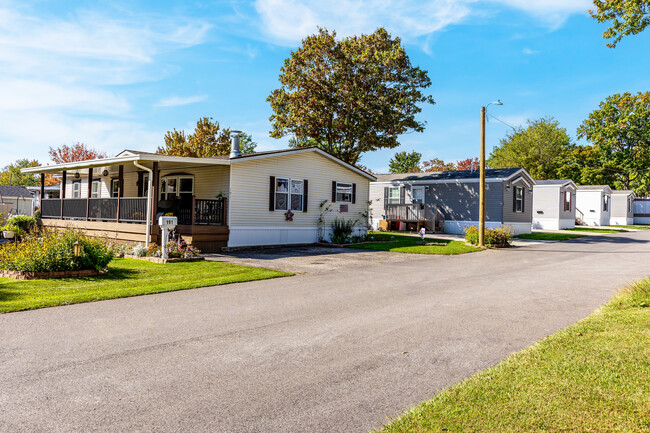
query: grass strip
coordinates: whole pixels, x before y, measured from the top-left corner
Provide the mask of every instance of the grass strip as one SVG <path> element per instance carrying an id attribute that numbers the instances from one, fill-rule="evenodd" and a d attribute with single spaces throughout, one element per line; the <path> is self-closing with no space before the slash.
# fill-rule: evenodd
<path id="1" fill-rule="evenodd" d="M 554 233 L 550 233 L 534 232 L 532 233 L 521 234 L 514 237 L 516 238 L 523 239 L 539 240 L 558 241 L 562 241 L 584 237 L 587 235 L 574 234 Z"/>
<path id="2" fill-rule="evenodd" d="M 574 227 L 576 228 L 571 228 L 563 229 L 561 230 L 572 231 L 584 232 L 607 233 L 619 233 L 628 232 L 628 230 L 622 229 L 618 230 L 614 229 L 601 228 L 583 227 Z"/>
<path id="3" fill-rule="evenodd" d="M 444 391 L 385 426 L 381 433 L 412 432 L 650 432 L 650 320 L 650 279 L 633 285 L 587 318 L 509 357 L 504 361 Z"/>
<path id="4" fill-rule="evenodd" d="M 205 261 L 159 264 L 141 260 L 127 259 L 115 259 L 109 265 L 107 274 L 93 277 L 27 280 L 16 280 L 8 278 L 0 278 L 0 313 L 87 302 L 165 292 L 287 276 L 292 274 L 278 271 L 218 262 Z"/>
<path id="5" fill-rule="evenodd" d="M 374 243 L 354 245 L 349 245 L 348 248 L 405 253 L 426 254 L 451 255 L 469 253 L 481 250 L 480 248 L 467 245 L 464 242 L 424 237 L 424 243 L 437 243 L 443 245 L 417 245 L 423 242 L 420 237 L 378 232 L 371 232 L 369 235 L 372 241 L 378 241 L 385 240 L 387 243 Z"/>

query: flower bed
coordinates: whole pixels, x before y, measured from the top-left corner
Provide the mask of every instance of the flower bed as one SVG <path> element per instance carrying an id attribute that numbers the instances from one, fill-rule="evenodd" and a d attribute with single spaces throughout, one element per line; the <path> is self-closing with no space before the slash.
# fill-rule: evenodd
<path id="1" fill-rule="evenodd" d="M 168 259 L 162 259 L 162 254 L 161 247 L 155 243 L 150 243 L 147 248 L 140 244 L 136 245 L 132 250 L 131 253 L 125 253 L 125 255 L 133 258 L 156 259 L 161 259 L 161 261 L 153 260 L 149 260 L 154 262 L 163 263 L 174 261 L 171 259 L 197 259 L 200 253 L 198 249 L 189 245 L 184 242 L 177 242 L 174 241 L 167 243 L 167 251 Z"/>
<path id="2" fill-rule="evenodd" d="M 32 273 L 51 273 L 73 271 L 91 270 L 102 271 L 114 257 L 114 253 L 111 247 L 102 240 L 88 237 L 84 234 L 73 229 L 69 229 L 65 231 L 52 231 L 32 232 L 21 241 L 0 246 L 0 271 L 14 271 Z M 75 244 L 77 244 L 77 253 L 75 256 Z"/>
<path id="3" fill-rule="evenodd" d="M 87 270 L 73 271 L 41 272 L 10 271 L 6 270 L 0 270 L 0 277 L 5 277 L 22 280 L 58 278 L 87 277 L 100 275 L 106 272 L 102 270 L 92 269 L 85 269 Z"/>
<path id="4" fill-rule="evenodd" d="M 507 226 L 499 227 L 493 229 L 485 228 L 484 238 L 484 242 L 486 246 L 494 247 L 498 248 L 511 246 L 511 241 L 513 236 L 513 232 L 511 228 Z M 479 237 L 478 226 L 470 226 L 465 229 L 465 240 L 467 244 L 474 245 L 478 245 Z"/>
<path id="5" fill-rule="evenodd" d="M 125 254 L 124 257 L 133 259 L 142 260 L 148 261 L 156 263 L 164 263 L 187 262 L 200 261 L 204 260 L 204 257 L 190 257 L 180 258 L 178 257 L 165 259 L 161 257 L 147 256 L 140 256 Z"/>

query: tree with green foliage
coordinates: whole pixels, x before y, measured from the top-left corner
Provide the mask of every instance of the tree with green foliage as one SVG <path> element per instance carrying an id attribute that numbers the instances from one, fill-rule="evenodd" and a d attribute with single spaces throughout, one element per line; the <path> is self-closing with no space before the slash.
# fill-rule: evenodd
<path id="1" fill-rule="evenodd" d="M 494 148 L 487 161 L 487 165 L 491 168 L 512 168 L 521 167 L 527 170 L 534 179 L 553 179 L 558 177 L 558 169 L 562 165 L 567 152 L 571 149 L 571 140 L 565 128 L 560 127 L 559 122 L 552 117 L 544 117 L 536 120 L 529 120 L 526 127 L 519 127 L 508 133 L 500 141 L 500 145 Z"/>
<path id="2" fill-rule="evenodd" d="M 614 41 L 606 45 L 613 49 L 621 41 L 623 37 L 640 33 L 650 24 L 650 0 L 594 0 L 594 4 L 597 9 L 589 11 L 590 15 L 600 23 L 608 22 L 610 26 L 603 34 L 603 38 L 609 39 Z"/>
<path id="3" fill-rule="evenodd" d="M 422 155 L 415 151 L 409 152 L 404 151 L 395 153 L 394 157 L 390 159 L 389 166 L 389 173 L 403 173 L 420 172 L 421 170 L 419 165 Z"/>
<path id="4" fill-rule="evenodd" d="M 619 170 L 610 162 L 601 162 L 598 152 L 595 146 L 588 145 L 584 146 L 578 145 L 573 145 L 566 153 L 563 162 L 558 168 L 557 173 L 557 177 L 563 179 L 572 179 L 577 185 L 613 185 L 616 180 L 615 173 Z"/>
<path id="5" fill-rule="evenodd" d="M 39 166 L 40 164 L 37 160 L 19 159 L 15 162 L 4 167 L 0 173 L 0 185 L 30 186 L 36 186 L 40 184 L 39 176 L 31 173 L 21 173 L 21 168 L 26 168 Z"/>
<path id="6" fill-rule="evenodd" d="M 197 123 L 194 133 L 186 136 L 184 131 L 167 131 L 164 138 L 165 146 L 157 148 L 157 153 L 167 155 L 190 157 L 208 157 L 225 155 L 229 155 L 231 150 L 231 129 L 221 129 L 219 123 L 208 117 L 202 117 Z M 240 133 L 240 145 L 242 153 L 254 153 L 257 143 L 253 142 L 252 137 L 245 133 Z"/>
<path id="7" fill-rule="evenodd" d="M 599 104 L 599 108 L 591 113 L 577 130 L 579 138 L 583 138 L 593 143 L 598 159 L 594 164 L 599 167 L 609 166 L 615 180 L 613 187 L 638 190 L 640 186 L 646 184 L 650 174 L 650 92 L 640 93 L 635 94 L 627 93 L 612 95 Z"/>
<path id="8" fill-rule="evenodd" d="M 318 33 L 304 39 L 300 48 L 292 53 L 285 61 L 279 77 L 281 87 L 273 91 L 267 99 L 273 111 L 271 136 L 277 139 L 291 133 L 297 138 L 296 146 L 313 145 L 309 140 L 314 138 L 316 145 L 347 162 L 354 164 L 364 152 L 399 146 L 398 136 L 409 131 L 423 132 L 425 123 L 417 121 L 415 117 L 421 110 L 419 103 L 434 104 L 432 97 L 422 92 L 432 84 L 425 70 L 412 66 L 399 38 L 394 38 L 382 27 L 369 35 L 354 36 L 336 40 L 336 33 L 320 28 Z"/>

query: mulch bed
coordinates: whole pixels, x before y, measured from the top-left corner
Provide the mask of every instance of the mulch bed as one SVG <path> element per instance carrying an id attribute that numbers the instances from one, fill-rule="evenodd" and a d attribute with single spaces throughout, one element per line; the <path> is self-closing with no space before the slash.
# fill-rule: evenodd
<path id="1" fill-rule="evenodd" d="M 203 257 L 181 258 L 172 258 L 164 259 L 161 257 L 152 257 L 148 256 L 140 257 L 132 255 L 124 255 L 125 258 L 135 259 L 139 260 L 143 260 L 156 263 L 168 263 L 185 262 L 189 262 L 202 261 L 206 259 Z"/>
<path id="2" fill-rule="evenodd" d="M 106 271 L 101 271 L 93 269 L 88 270 L 68 271 L 44 272 L 28 272 L 22 271 L 0 270 L 0 277 L 6 277 L 21 280 L 42 279 L 61 278 L 84 277 L 96 276 L 106 273 Z"/>

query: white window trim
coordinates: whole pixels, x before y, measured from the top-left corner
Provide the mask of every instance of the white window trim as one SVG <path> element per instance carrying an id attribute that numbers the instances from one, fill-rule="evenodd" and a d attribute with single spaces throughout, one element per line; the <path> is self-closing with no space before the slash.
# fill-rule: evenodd
<path id="1" fill-rule="evenodd" d="M 400 204 L 400 187 L 389 187 L 388 198 L 388 203 L 386 204 Z M 393 190 L 397 191 L 396 197 L 394 198 L 391 197 L 391 191 L 393 191 Z M 392 202 L 393 199 L 396 200 L 396 203 Z"/>
<path id="2" fill-rule="evenodd" d="M 518 213 L 523 213 L 524 211 L 524 187 L 519 186 L 515 186 L 515 212 Z M 521 198 L 517 198 L 517 191 L 521 189 Z M 517 203 L 520 202 L 521 204 L 520 210 L 517 210 Z"/>
<path id="3" fill-rule="evenodd" d="M 117 192 L 119 189 L 119 183 L 120 179 L 118 178 L 114 178 L 116 179 L 111 179 L 110 188 L 110 196 L 111 198 L 115 198 L 118 197 Z M 117 182 L 118 187 L 114 191 L 114 186 Z"/>
<path id="4" fill-rule="evenodd" d="M 91 191 L 91 198 L 100 198 L 101 194 L 101 180 L 96 179 L 98 180 L 92 180 L 90 185 Z M 97 186 L 97 191 L 94 191 L 95 187 L 96 184 Z"/>
<path id="5" fill-rule="evenodd" d="M 178 198 L 181 194 L 190 194 L 194 195 L 195 185 L 195 176 L 191 175 L 170 175 L 166 176 L 162 176 L 160 180 L 160 184 L 159 199 L 161 199 L 163 194 L 165 194 L 165 199 L 168 200 L 167 193 L 168 195 L 167 189 L 168 181 L 171 179 L 176 179 L 176 184 L 174 194 L 174 196 Z M 192 179 L 192 189 L 189 193 L 188 191 L 182 192 L 180 190 L 181 179 Z M 143 175 L 143 182 L 146 182 L 147 174 Z M 165 190 L 162 189 L 163 181 L 165 184 Z"/>
<path id="6" fill-rule="evenodd" d="M 339 203 L 352 203 L 353 189 L 353 183 L 349 182 L 336 182 L 336 202 Z M 342 200 L 344 199 L 339 200 L 339 185 L 349 185 L 350 190 L 349 195 L 349 200 Z M 340 193 L 343 194 L 349 194 L 347 193 Z"/>
<path id="7" fill-rule="evenodd" d="M 80 198 L 81 186 L 81 182 L 79 181 L 73 181 L 72 184 L 71 188 L 72 190 L 72 198 Z"/>
<path id="8" fill-rule="evenodd" d="M 274 198 L 273 196 L 274 211 L 278 211 L 285 212 L 289 210 L 293 212 L 303 212 L 305 203 L 304 202 L 304 191 L 305 179 L 298 179 L 283 177 L 275 176 Z M 287 209 L 278 209 L 277 204 L 277 193 L 283 194 L 287 194 Z M 292 208 L 292 195 L 301 195 L 301 206 L 300 210 Z M 302 183 L 302 194 L 293 194 L 291 188 L 293 181 Z M 280 180 L 287 180 L 287 192 L 278 192 L 277 188 Z"/>
<path id="9" fill-rule="evenodd" d="M 572 208 L 572 202 L 571 191 L 564 191 L 563 194 L 563 211 L 566 212 L 571 212 Z M 569 206 L 567 210 L 567 202 Z M 567 200 L 568 197 L 568 202 Z"/>
<path id="10" fill-rule="evenodd" d="M 417 204 L 425 204 L 426 202 L 426 190 L 425 186 L 412 186 L 411 191 L 411 199 L 412 203 Z M 422 191 L 422 202 L 420 203 L 415 203 L 415 193 L 414 193 L 416 189 Z"/>

